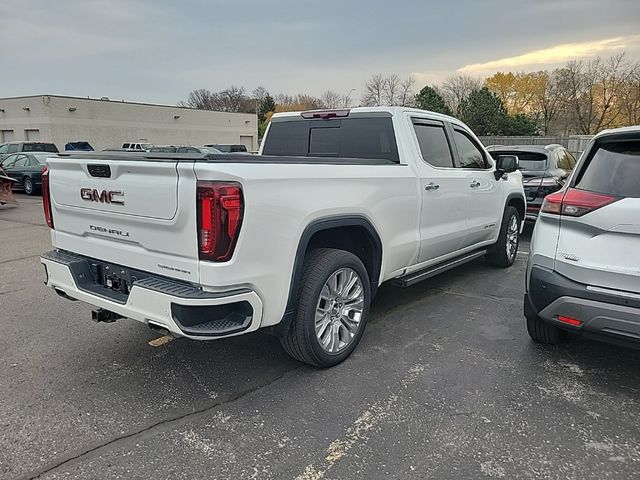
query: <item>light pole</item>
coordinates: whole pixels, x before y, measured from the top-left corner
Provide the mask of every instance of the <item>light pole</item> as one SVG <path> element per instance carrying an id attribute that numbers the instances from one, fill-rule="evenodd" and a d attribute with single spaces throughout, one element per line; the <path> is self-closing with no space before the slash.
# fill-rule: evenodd
<path id="1" fill-rule="evenodd" d="M 353 87 L 345 97 L 344 107 L 347 108 L 350 101 L 351 92 L 352 93 L 356 91 L 355 87 L 354 89 Z"/>

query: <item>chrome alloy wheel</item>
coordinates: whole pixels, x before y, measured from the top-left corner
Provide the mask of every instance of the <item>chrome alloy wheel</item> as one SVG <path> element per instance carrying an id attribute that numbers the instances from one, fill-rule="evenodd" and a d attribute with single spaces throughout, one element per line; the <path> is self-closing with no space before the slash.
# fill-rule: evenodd
<path id="1" fill-rule="evenodd" d="M 518 244 L 518 239 L 519 233 L 517 216 L 513 215 L 510 219 L 507 230 L 506 253 L 509 260 L 513 259 L 516 253 Z"/>
<path id="2" fill-rule="evenodd" d="M 350 268 L 342 268 L 333 273 L 325 283 L 320 293 L 315 315 L 315 332 L 320 345 L 326 352 L 334 354 L 338 353 L 347 347 L 353 340 L 360 328 L 364 305 L 364 290 L 361 279 L 357 272 Z"/>

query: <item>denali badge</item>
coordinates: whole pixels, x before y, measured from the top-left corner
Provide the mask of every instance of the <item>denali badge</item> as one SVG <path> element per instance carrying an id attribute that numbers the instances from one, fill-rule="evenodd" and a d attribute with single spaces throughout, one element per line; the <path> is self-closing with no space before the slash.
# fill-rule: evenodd
<path id="1" fill-rule="evenodd" d="M 88 225 L 91 230 L 118 236 L 125 237 L 129 237 L 129 232 L 100 226 L 92 225 Z"/>
<path id="2" fill-rule="evenodd" d="M 104 190 L 98 191 L 97 189 L 85 188 L 81 188 L 80 193 L 81 198 L 84 200 L 103 203 L 107 203 L 120 205 L 124 205 L 124 200 L 116 197 L 124 197 L 124 191 L 118 191 Z"/>

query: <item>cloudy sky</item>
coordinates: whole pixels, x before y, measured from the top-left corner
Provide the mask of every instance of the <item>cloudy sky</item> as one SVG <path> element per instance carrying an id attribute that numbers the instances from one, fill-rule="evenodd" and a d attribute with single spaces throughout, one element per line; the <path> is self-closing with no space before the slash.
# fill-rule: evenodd
<path id="1" fill-rule="evenodd" d="M 624 49 L 630 57 L 640 60 L 640 0 L 395 0 L 391 1 L 359 0 L 0 0 L 0 56 L 1 64 L 0 97 L 34 94 L 63 94 L 172 104 L 186 97 L 190 90 L 202 87 L 219 90 L 233 84 L 252 89 L 261 84 L 271 92 L 320 94 L 328 88 L 344 94 L 355 87 L 354 97 L 360 97 L 365 80 L 373 73 L 414 75 L 418 88 L 458 72 L 481 76 L 500 70 L 536 70 L 556 66 L 576 57 L 606 56 Z"/>

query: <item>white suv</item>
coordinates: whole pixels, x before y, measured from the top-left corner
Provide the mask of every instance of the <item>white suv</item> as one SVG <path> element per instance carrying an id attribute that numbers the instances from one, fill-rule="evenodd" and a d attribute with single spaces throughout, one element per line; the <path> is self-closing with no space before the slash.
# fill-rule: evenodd
<path id="1" fill-rule="evenodd" d="M 544 343 L 556 343 L 563 339 L 568 331 L 627 346 L 640 346 L 640 126 L 606 131 L 595 137 L 583 155 L 563 189 L 546 197 L 532 237 L 530 258 L 528 267 L 524 308 L 529 335 L 535 340 Z"/>

